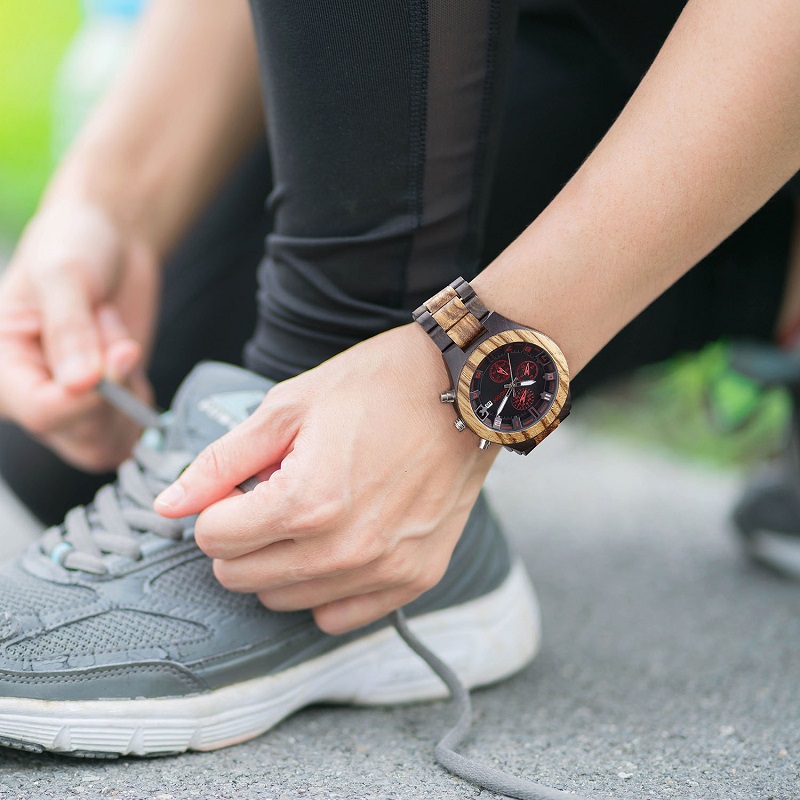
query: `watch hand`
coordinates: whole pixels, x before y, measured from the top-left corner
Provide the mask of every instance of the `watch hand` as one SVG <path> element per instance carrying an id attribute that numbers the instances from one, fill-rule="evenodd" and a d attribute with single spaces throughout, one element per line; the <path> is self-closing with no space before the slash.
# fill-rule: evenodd
<path id="1" fill-rule="evenodd" d="M 499 417 L 507 401 L 509 396 L 509 392 L 506 392 L 505 396 L 498 407 L 496 413 L 496 418 Z"/>
<path id="2" fill-rule="evenodd" d="M 508 360 L 509 366 L 509 376 L 511 379 L 511 390 L 513 395 L 516 396 L 515 381 L 516 380 L 514 376 L 513 368 L 511 360 L 510 353 L 507 353 Z"/>
<path id="3" fill-rule="evenodd" d="M 526 380 L 528 381 L 523 381 L 518 384 L 522 387 L 534 385 L 537 382 L 534 380 Z"/>

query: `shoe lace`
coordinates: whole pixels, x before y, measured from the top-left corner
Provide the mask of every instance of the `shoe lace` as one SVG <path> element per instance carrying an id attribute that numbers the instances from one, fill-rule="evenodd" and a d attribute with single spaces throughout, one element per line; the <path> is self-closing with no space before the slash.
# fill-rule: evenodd
<path id="1" fill-rule="evenodd" d="M 120 556 L 135 561 L 143 556 L 144 534 L 153 534 L 168 540 L 178 541 L 182 538 L 185 525 L 183 521 L 166 519 L 152 509 L 153 501 L 158 493 L 170 483 L 191 460 L 190 454 L 175 451 L 159 452 L 141 441 L 135 446 L 132 457 L 119 466 L 117 482 L 102 487 L 88 506 L 78 506 L 68 512 L 63 523 L 47 530 L 38 544 L 43 557 L 66 568 L 103 576 L 110 571 L 109 557 Z"/>
<path id="2" fill-rule="evenodd" d="M 438 763 L 451 773 L 478 786 L 507 797 L 523 800 L 589 800 L 583 796 L 559 790 L 525 779 L 520 778 L 485 765 L 474 759 L 468 758 L 458 753 L 456 749 L 470 733 L 472 722 L 472 708 L 470 694 L 453 670 L 414 635 L 409 628 L 404 612 L 401 608 L 390 615 L 393 626 L 412 651 L 419 655 L 448 688 L 458 715 L 457 723 L 440 739 L 433 752 Z"/>
<path id="3" fill-rule="evenodd" d="M 52 529 L 44 536 L 47 544 L 42 546 L 51 557 L 66 545 L 61 563 L 72 568 L 95 572 L 106 569 L 102 553 L 115 553 L 132 558 L 140 557 L 139 541 L 133 531 L 151 531 L 167 538 L 181 539 L 184 525 L 179 521 L 166 520 L 151 509 L 153 499 L 189 462 L 191 456 L 177 452 L 159 453 L 139 443 L 134 451 L 133 458 L 120 466 L 118 484 L 105 486 L 96 495 L 93 506 L 76 508 L 68 514 L 62 529 Z M 403 609 L 390 614 L 390 622 L 412 651 L 422 658 L 448 688 L 458 711 L 458 722 L 436 745 L 434 753 L 438 762 L 451 773 L 483 788 L 519 800 L 587 800 L 587 798 L 515 777 L 457 753 L 455 749 L 469 734 L 472 723 L 472 710 L 469 692 L 452 669 L 416 637 L 409 628 Z M 109 402 L 138 421 L 146 421 L 154 412 L 119 386 L 101 385 L 100 390 Z M 252 478 L 239 485 L 243 491 L 249 491 L 259 482 Z"/>

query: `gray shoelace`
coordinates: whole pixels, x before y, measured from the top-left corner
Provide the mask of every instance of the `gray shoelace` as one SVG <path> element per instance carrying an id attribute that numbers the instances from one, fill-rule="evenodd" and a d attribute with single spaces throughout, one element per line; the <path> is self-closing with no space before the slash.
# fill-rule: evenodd
<path id="1" fill-rule="evenodd" d="M 93 509 L 77 508 L 69 512 L 63 527 L 49 530 L 43 539 L 43 549 L 52 559 L 54 553 L 64 552 L 58 559 L 64 566 L 94 572 L 106 572 L 104 552 L 135 558 L 140 556 L 139 544 L 133 530 L 150 531 L 169 539 L 181 539 L 183 523 L 165 519 L 151 509 L 153 498 L 188 462 L 187 454 L 154 452 L 140 443 L 134 451 L 134 458 L 121 465 L 118 484 L 105 486 L 96 496 Z M 414 635 L 409 628 L 404 612 L 400 608 L 389 619 L 399 635 L 414 653 L 420 656 L 449 689 L 458 713 L 458 722 L 437 744 L 434 751 L 437 761 L 451 773 L 467 781 L 502 795 L 520 800 L 587 800 L 587 798 L 513 776 L 461 755 L 455 750 L 468 735 L 472 724 L 471 696 L 454 671 Z M 104 382 L 97 388 L 108 401 L 135 420 L 149 424 L 159 421 L 153 411 L 122 387 Z M 250 491 L 258 481 L 252 478 L 240 485 L 243 491 Z"/>
<path id="2" fill-rule="evenodd" d="M 405 615 L 401 608 L 391 615 L 392 624 L 411 650 L 421 657 L 448 688 L 458 713 L 458 722 L 441 739 L 436 746 L 434 752 L 437 761 L 449 772 L 467 781 L 501 795 L 519 800 L 589 800 L 583 796 L 551 788 L 535 782 L 517 777 L 485 765 L 476 760 L 465 757 L 455 750 L 469 734 L 472 724 L 472 706 L 469 692 L 452 669 L 418 639 L 409 629 Z"/>
<path id="3" fill-rule="evenodd" d="M 89 506 L 79 506 L 68 512 L 62 525 L 50 528 L 44 534 L 39 544 L 42 556 L 67 568 L 102 575 L 109 571 L 109 557 L 118 556 L 137 561 L 142 555 L 143 534 L 154 534 L 165 539 L 177 541 L 182 538 L 185 525 L 181 520 L 168 520 L 152 510 L 152 503 L 157 494 L 171 482 L 189 462 L 192 457 L 188 454 L 175 452 L 161 453 L 139 442 L 134 449 L 133 457 L 119 466 L 117 483 L 102 486 Z"/>

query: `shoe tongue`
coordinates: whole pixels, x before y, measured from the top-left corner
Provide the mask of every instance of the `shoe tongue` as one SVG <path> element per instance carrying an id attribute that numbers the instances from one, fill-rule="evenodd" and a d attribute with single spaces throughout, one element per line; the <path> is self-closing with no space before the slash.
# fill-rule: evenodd
<path id="1" fill-rule="evenodd" d="M 233 428 L 252 414 L 274 382 L 249 371 L 231 365 L 214 362 L 203 362 L 193 369 L 178 389 L 171 410 L 172 418 L 169 424 L 165 444 L 165 450 L 183 450 L 195 454 Z"/>

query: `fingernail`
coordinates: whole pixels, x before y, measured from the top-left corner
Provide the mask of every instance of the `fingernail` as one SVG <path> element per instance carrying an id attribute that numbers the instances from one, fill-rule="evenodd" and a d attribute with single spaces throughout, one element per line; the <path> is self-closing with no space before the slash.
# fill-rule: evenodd
<path id="1" fill-rule="evenodd" d="M 58 364 L 55 369 L 55 377 L 57 381 L 63 385 L 68 386 L 85 382 L 91 376 L 95 368 L 95 364 L 93 359 L 85 355 L 76 354 L 67 357 Z"/>
<path id="2" fill-rule="evenodd" d="M 182 502 L 186 495 L 185 490 L 181 484 L 176 482 L 168 487 L 156 497 L 155 504 L 166 508 L 170 508 L 178 505 Z"/>

